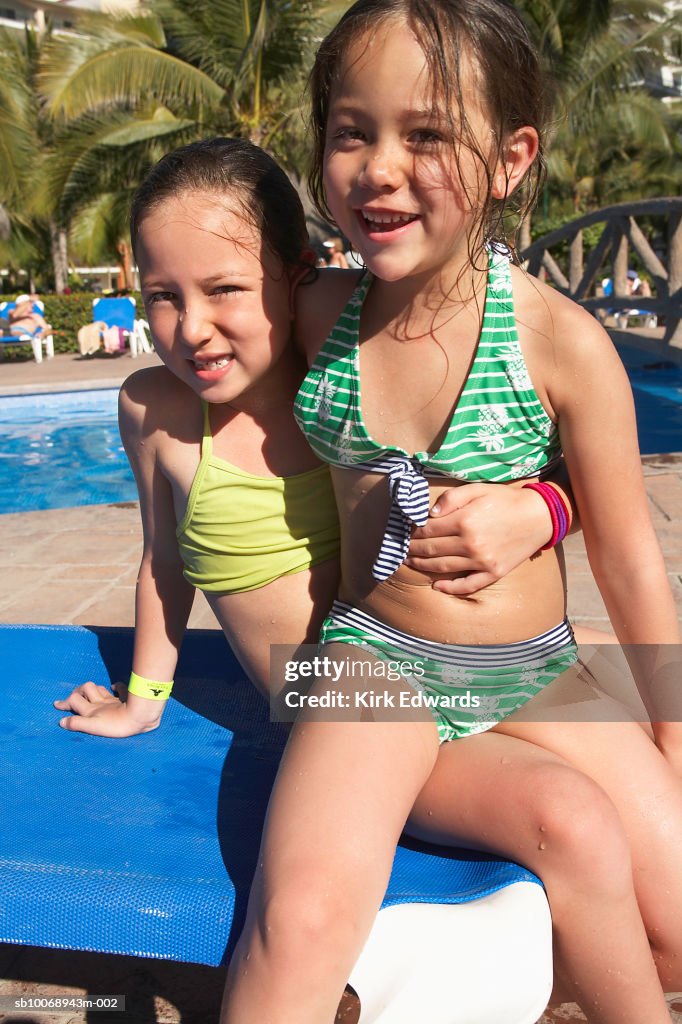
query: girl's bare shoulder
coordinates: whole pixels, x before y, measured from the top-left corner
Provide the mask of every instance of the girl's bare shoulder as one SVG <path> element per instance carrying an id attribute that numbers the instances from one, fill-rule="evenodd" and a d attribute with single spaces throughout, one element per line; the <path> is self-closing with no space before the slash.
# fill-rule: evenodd
<path id="1" fill-rule="evenodd" d="M 297 348 L 306 354 L 309 361 L 313 359 L 329 334 L 352 294 L 363 272 L 356 270 L 344 270 L 336 268 L 319 270 L 314 281 L 299 286 L 296 293 L 294 337 Z"/>
<path id="2" fill-rule="evenodd" d="M 536 345 L 550 347 L 555 360 L 574 360 L 596 349 L 613 348 L 610 338 L 601 325 L 591 313 L 553 287 L 528 274 L 520 268 L 512 267 L 515 315 L 520 332 L 526 332 Z"/>
<path id="3" fill-rule="evenodd" d="M 194 392 L 163 365 L 144 368 L 134 372 L 124 381 L 119 394 L 119 424 L 124 442 L 128 438 L 150 438 L 155 435 L 176 435 L 193 425 L 200 415 L 200 403 Z"/>

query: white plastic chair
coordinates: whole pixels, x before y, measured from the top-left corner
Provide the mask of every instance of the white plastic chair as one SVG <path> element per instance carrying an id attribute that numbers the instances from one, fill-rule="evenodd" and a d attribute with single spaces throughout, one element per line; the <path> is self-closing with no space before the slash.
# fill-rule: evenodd
<path id="1" fill-rule="evenodd" d="M 149 323 L 144 319 L 135 319 L 133 330 L 129 337 L 129 344 L 131 356 L 134 357 L 141 353 L 151 353 L 153 349 L 147 334 L 149 331 Z"/>
<path id="2" fill-rule="evenodd" d="M 520 881 L 471 902 L 450 905 L 407 903 L 383 908 L 377 916 L 372 932 L 349 979 L 361 1002 L 360 1024 L 414 1024 L 418 1021 L 441 1024 L 535 1024 L 544 1011 L 552 990 L 552 935 L 550 911 L 544 890 L 534 882 Z"/>

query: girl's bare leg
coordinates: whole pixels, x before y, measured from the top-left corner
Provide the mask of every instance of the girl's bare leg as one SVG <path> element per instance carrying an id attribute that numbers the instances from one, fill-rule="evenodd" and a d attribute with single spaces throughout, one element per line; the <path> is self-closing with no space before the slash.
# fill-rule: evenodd
<path id="1" fill-rule="evenodd" d="M 294 725 L 273 791 L 244 933 L 231 963 L 221 1024 L 331 1024 L 349 975 L 370 930 L 386 888 L 397 842 L 411 807 L 433 767 L 439 749 L 434 722 L 336 722 L 316 721 Z"/>
<path id="2" fill-rule="evenodd" d="M 622 665 L 622 674 L 626 674 L 627 666 L 620 648 L 599 647 L 600 661 L 592 658 L 588 667 L 578 671 L 575 683 L 557 681 L 556 693 L 548 693 L 550 713 L 539 708 L 538 716 L 544 721 L 523 723 L 509 720 L 499 728 L 552 750 L 589 776 L 607 793 L 617 810 L 628 840 L 633 867 L 633 877 L 638 903 L 664 989 L 669 991 L 682 989 L 682 929 L 679 923 L 679 913 L 682 906 L 682 866 L 679 855 L 682 844 L 682 781 L 654 744 L 649 723 L 639 724 L 632 718 L 644 709 L 632 681 L 614 685 L 608 678 L 604 694 L 596 688 L 606 670 Z M 588 701 L 578 687 L 582 684 L 592 687 L 592 699 Z M 590 670 L 597 666 L 600 674 L 596 680 Z M 560 705 L 554 710 L 550 707 L 558 696 Z M 618 703 L 611 698 L 614 692 L 619 698 Z"/>
<path id="3" fill-rule="evenodd" d="M 556 953 L 561 975 L 593 1023 L 606 1024 L 669 1021 L 656 968 L 666 988 L 680 989 L 682 938 L 677 911 L 682 904 L 682 871 L 678 855 L 682 845 L 682 805 L 680 785 L 645 732 L 633 721 L 591 721 L 590 694 L 578 685 L 579 699 L 570 714 L 586 721 L 518 722 L 509 719 L 491 732 L 442 746 L 436 766 L 411 815 L 408 831 L 438 841 L 482 848 L 516 859 L 536 872 L 545 882 L 555 925 Z"/>

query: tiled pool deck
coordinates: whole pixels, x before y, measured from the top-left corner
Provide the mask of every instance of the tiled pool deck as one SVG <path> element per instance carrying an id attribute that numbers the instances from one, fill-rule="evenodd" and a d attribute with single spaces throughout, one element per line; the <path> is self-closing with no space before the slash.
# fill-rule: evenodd
<path id="1" fill-rule="evenodd" d="M 37 623 L 132 626 L 134 589 L 141 548 L 141 533 L 136 503 L 0 515 L 0 621 L 7 623 Z M 106 1019 L 123 1024 L 205 1023 L 216 1020 L 224 971 L 202 967 L 62 951 L 0 946 L 0 995 L 127 994 L 129 1010 Z M 0 364 L 0 395 L 117 386 L 135 369 L 158 362 L 156 356 L 81 359 L 62 355 L 51 361 Z M 682 619 L 682 454 L 645 457 L 644 468 L 653 519 L 663 549 L 672 586 Z M 569 613 L 575 622 L 608 629 L 606 612 L 591 575 L 580 536 L 569 538 L 566 548 L 569 587 Z M 67 1016 L 38 1013 L 3 1017 L 7 1024 L 61 1024 L 89 1021 L 106 1024 L 101 1014 L 73 1013 Z M 213 628 L 215 622 L 201 594 L 197 596 L 189 628 Z M 584 1021 L 579 1013 L 566 1007 L 544 1021 Z M 672 1018 L 682 1022 L 682 1011 Z"/>

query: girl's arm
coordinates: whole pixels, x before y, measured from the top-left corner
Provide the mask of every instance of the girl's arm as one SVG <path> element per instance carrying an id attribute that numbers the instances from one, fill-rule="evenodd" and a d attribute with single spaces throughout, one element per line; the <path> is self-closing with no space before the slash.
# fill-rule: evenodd
<path id="1" fill-rule="evenodd" d="M 136 625 L 132 668 L 137 675 L 149 680 L 168 681 L 173 678 L 179 651 L 193 602 L 194 588 L 184 579 L 176 537 L 176 523 L 170 484 L 159 468 L 153 439 L 144 425 L 151 409 L 130 396 L 139 393 L 142 382 L 130 381 L 122 386 L 119 402 L 119 422 L 122 439 L 137 482 L 143 530 L 143 553 L 136 589 Z M 57 709 L 73 711 L 73 715 L 62 720 L 60 724 L 67 729 L 112 737 L 123 737 L 153 730 L 160 724 L 166 700 L 151 699 L 128 693 L 123 702 L 105 688 L 88 682 L 74 691 L 67 700 L 54 702 Z M 123 696 L 124 686 L 116 688 Z"/>
<path id="2" fill-rule="evenodd" d="M 446 489 L 432 509 L 426 526 L 415 529 L 406 563 L 416 570 L 438 574 L 453 574 L 453 579 L 437 579 L 432 588 L 448 594 L 462 596 L 474 594 L 502 578 L 537 552 L 550 540 L 553 530 L 549 509 L 542 497 L 534 490 L 497 484 L 472 483 Z M 543 477 L 560 488 L 566 503 L 573 512 L 571 533 L 580 528 L 568 476 L 562 464 L 551 476 Z"/>
<path id="3" fill-rule="evenodd" d="M 643 698 L 652 717 L 658 746 L 682 751 L 682 720 L 678 666 L 680 637 L 676 608 L 659 545 L 651 522 L 638 445 L 633 398 L 625 370 L 606 332 L 591 316 L 558 295 L 551 308 L 555 326 L 555 366 L 547 391 L 558 416 L 561 438 L 581 522 L 589 561 L 618 639 L 623 644 Z M 676 678 L 678 685 L 669 687 L 670 678 Z"/>

